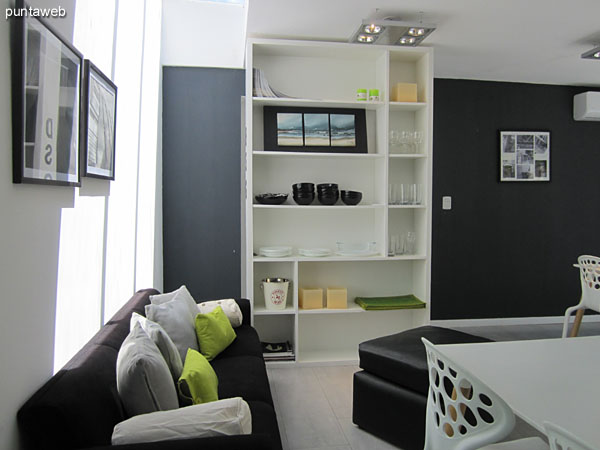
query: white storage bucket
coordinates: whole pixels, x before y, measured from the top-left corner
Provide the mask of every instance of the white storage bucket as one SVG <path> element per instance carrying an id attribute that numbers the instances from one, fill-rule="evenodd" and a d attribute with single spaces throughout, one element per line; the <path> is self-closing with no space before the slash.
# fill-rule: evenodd
<path id="1" fill-rule="evenodd" d="M 286 305 L 288 288 L 289 286 L 289 279 L 281 278 L 267 278 L 262 280 L 261 287 L 264 293 L 265 305 L 266 309 L 273 310 L 278 310 L 285 309 Z"/>

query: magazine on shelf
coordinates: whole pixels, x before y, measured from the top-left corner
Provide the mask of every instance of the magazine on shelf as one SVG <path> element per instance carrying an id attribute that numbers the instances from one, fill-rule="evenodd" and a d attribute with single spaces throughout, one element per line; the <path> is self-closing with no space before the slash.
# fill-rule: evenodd
<path id="1" fill-rule="evenodd" d="M 294 360 L 294 353 L 292 347 L 289 342 L 261 342 L 262 347 L 263 351 L 263 356 L 265 360 Z"/>
<path id="2" fill-rule="evenodd" d="M 262 97 L 285 98 L 293 98 L 274 89 L 270 86 L 267 80 L 266 76 L 262 70 L 254 68 L 253 71 L 253 97 Z"/>

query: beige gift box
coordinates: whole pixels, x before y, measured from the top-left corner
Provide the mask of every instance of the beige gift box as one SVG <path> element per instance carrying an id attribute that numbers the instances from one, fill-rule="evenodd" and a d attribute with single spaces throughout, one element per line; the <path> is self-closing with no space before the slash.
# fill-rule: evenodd
<path id="1" fill-rule="evenodd" d="M 299 288 L 299 307 L 302 309 L 323 309 L 323 288 Z"/>
<path id="2" fill-rule="evenodd" d="M 326 304 L 327 309 L 347 309 L 347 289 L 340 287 L 331 287 L 327 289 L 327 295 Z"/>
<path id="3" fill-rule="evenodd" d="M 417 84 L 413 83 L 397 83 L 392 87 L 391 97 L 391 101 L 396 102 L 417 102 Z"/>

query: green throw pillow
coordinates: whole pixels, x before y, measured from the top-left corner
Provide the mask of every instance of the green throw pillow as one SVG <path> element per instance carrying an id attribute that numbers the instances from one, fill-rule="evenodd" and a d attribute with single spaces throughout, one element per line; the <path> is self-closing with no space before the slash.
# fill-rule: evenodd
<path id="1" fill-rule="evenodd" d="M 190 348 L 187 352 L 182 374 L 178 381 L 178 389 L 180 396 L 187 400 L 191 400 L 193 404 L 198 404 L 210 402 L 218 400 L 218 380 L 215 372 L 210 364 L 205 357 L 195 350 Z"/>
<path id="2" fill-rule="evenodd" d="M 202 353 L 209 362 L 230 345 L 236 339 L 236 334 L 232 327 L 230 322 L 220 306 L 218 306 L 212 311 L 205 314 L 197 314 L 195 320 L 195 327 L 201 354 Z"/>

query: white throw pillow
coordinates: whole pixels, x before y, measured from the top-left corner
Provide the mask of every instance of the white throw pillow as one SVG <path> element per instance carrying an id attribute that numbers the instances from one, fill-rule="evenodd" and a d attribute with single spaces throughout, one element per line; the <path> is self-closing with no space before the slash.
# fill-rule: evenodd
<path id="1" fill-rule="evenodd" d="M 182 296 L 176 295 L 173 299 L 161 304 L 151 304 L 145 306 L 145 312 L 148 319 L 157 323 L 165 330 L 177 348 L 181 358 L 184 363 L 188 348 L 199 351 L 195 328 L 195 316 L 191 313 L 187 302 Z"/>
<path id="2" fill-rule="evenodd" d="M 166 362 L 158 348 L 138 323 L 124 340 L 118 353 L 117 362 L 117 389 L 127 413 L 131 416 L 157 411 L 168 410 L 178 408 L 178 399 L 172 377 Z"/>
<path id="3" fill-rule="evenodd" d="M 195 317 L 197 313 L 197 304 L 189 291 L 185 285 L 183 285 L 176 290 L 169 293 L 161 294 L 154 295 L 150 296 L 150 300 L 151 304 L 162 304 L 172 300 L 176 297 L 181 297 L 187 304 L 191 314 Z"/>
<path id="4" fill-rule="evenodd" d="M 228 318 L 233 328 L 239 327 L 242 324 L 243 316 L 238 304 L 234 299 L 222 299 L 220 300 L 208 301 L 197 304 L 198 311 L 203 314 L 209 313 L 214 310 L 217 306 L 221 306 L 221 307 L 225 314 Z"/>
<path id="5" fill-rule="evenodd" d="M 248 404 L 240 397 L 236 397 L 192 406 L 183 407 L 176 410 L 150 413 L 136 416 L 117 424 L 114 429 L 112 436 L 112 445 L 119 445 L 170 440 L 197 438 L 213 436 L 250 434 L 252 430 L 251 415 Z"/>
<path id="6" fill-rule="evenodd" d="M 183 364 L 178 350 L 172 340 L 164 329 L 158 324 L 135 312 L 133 312 L 130 321 L 130 330 L 134 328 L 135 324 L 139 323 L 143 329 L 157 346 L 165 360 L 175 382 L 178 380 L 181 375 L 183 368 Z"/>

